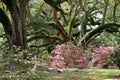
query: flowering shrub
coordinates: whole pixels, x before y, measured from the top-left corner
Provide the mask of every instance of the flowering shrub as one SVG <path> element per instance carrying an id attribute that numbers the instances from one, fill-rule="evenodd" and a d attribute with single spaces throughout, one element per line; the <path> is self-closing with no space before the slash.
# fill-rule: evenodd
<path id="1" fill-rule="evenodd" d="M 56 67 L 63 68 L 75 66 L 80 68 L 84 68 L 88 66 L 88 61 L 86 57 L 85 57 L 81 54 L 82 50 L 81 50 L 75 45 L 71 43 L 63 43 L 65 44 L 58 45 L 55 47 L 56 48 L 51 51 L 50 61 L 51 59 L 50 67 Z"/>
<path id="2" fill-rule="evenodd" d="M 51 55 L 50 59 L 52 60 L 51 65 L 51 67 L 55 67 L 64 68 L 67 66 L 65 66 L 66 64 L 64 60 L 64 57 L 60 56 L 61 55 L 57 55 L 53 57 Z"/>
<path id="3" fill-rule="evenodd" d="M 81 57 L 77 60 L 75 60 L 77 66 L 81 68 L 83 68 L 87 67 L 89 62 L 86 57 L 82 56 L 79 56 Z"/>
<path id="4" fill-rule="evenodd" d="M 98 47 L 100 48 L 96 48 L 93 50 L 92 57 L 92 62 L 93 66 L 102 67 L 107 64 L 107 62 L 111 53 L 112 53 L 114 48 L 109 46 L 105 47 L 103 46 Z"/>

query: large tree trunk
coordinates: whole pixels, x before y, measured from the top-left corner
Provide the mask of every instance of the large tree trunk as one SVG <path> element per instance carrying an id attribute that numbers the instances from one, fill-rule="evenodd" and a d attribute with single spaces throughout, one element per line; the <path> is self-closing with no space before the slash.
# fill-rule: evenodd
<path id="1" fill-rule="evenodd" d="M 12 26 L 8 17 L 2 9 L 0 7 L 0 21 L 4 27 L 5 33 L 10 47 L 11 49 L 12 43 Z"/>
<path id="2" fill-rule="evenodd" d="M 2 0 L 5 5 L 6 5 L 9 10 L 11 14 L 12 20 L 12 43 L 11 41 L 12 45 L 20 46 L 22 50 L 26 48 L 27 46 L 26 40 L 25 29 L 26 14 L 26 6 L 28 2 L 28 0 L 22 1 L 23 0 L 16 1 L 18 0 Z"/>

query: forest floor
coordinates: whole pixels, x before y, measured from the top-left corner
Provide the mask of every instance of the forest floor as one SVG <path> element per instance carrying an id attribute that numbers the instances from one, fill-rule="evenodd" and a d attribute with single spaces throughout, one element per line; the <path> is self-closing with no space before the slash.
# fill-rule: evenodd
<path id="1" fill-rule="evenodd" d="M 66 70 L 62 73 L 52 74 L 48 75 L 50 76 L 49 79 L 44 79 L 47 80 L 118 80 L 119 79 L 120 80 L 120 70 L 112 69 L 70 69 Z M 46 76 L 45 78 L 47 78 Z"/>
<path id="2" fill-rule="evenodd" d="M 60 72 L 53 72 L 43 71 L 39 71 L 33 72 L 35 71 L 25 73 L 24 71 L 20 73 L 16 74 L 6 74 L 8 73 L 4 74 L 1 74 L 0 78 L 1 76 L 0 80 L 120 80 L 120 70 L 118 69 L 103 69 L 93 68 L 87 69 L 83 69 L 69 68 L 70 69 L 66 69 Z"/>

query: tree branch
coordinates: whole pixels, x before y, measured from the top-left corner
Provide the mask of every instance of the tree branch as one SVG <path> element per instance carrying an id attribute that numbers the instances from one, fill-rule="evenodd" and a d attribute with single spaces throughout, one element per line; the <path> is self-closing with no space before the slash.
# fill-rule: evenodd
<path id="1" fill-rule="evenodd" d="M 84 35 L 82 39 L 81 39 L 79 44 L 85 47 L 86 47 L 87 44 L 92 40 L 103 32 L 103 30 L 107 30 L 109 28 L 114 28 L 112 27 L 116 28 L 120 27 L 120 24 L 112 23 L 108 23 L 103 25 L 102 25 L 99 27 L 90 31 L 87 33 L 86 33 L 85 37 Z"/>

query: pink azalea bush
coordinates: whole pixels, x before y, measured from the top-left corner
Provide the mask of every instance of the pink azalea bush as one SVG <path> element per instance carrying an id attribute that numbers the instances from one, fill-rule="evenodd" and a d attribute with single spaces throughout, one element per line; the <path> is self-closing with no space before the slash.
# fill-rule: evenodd
<path id="1" fill-rule="evenodd" d="M 81 68 L 83 68 L 87 67 L 89 62 L 86 57 L 82 56 L 79 56 L 81 57 L 77 60 L 74 61 L 77 63 L 76 65 Z"/>
<path id="2" fill-rule="evenodd" d="M 75 68 L 75 66 L 80 68 L 84 68 L 87 67 L 89 62 L 88 61 L 86 57 L 85 57 L 81 54 L 82 50 L 81 50 L 75 45 L 71 43 L 63 43 L 65 44 L 58 45 L 55 47 L 56 48 L 52 50 L 51 53 L 50 59 L 51 63 L 50 62 L 50 67 L 56 67 L 63 68 L 70 67 L 74 66 Z"/>
<path id="3" fill-rule="evenodd" d="M 104 47 L 106 46 L 101 46 L 97 48 L 94 49 L 92 54 L 91 57 L 89 56 L 92 60 L 90 61 L 83 55 L 84 53 L 83 54 L 83 49 L 81 49 L 75 45 L 69 42 L 70 43 L 66 43 L 59 45 L 57 45 L 51 52 L 49 59 L 50 63 L 49 61 L 49 67 L 55 67 L 62 68 L 73 67 L 84 68 L 88 67 L 89 62 L 91 62 L 92 66 L 96 66 L 100 68 L 107 64 L 107 62 L 110 58 L 110 54 L 113 52 L 114 48 L 110 46 Z"/>
<path id="4" fill-rule="evenodd" d="M 52 61 L 50 65 L 50 67 L 54 67 L 65 68 L 66 66 L 65 67 L 66 63 L 64 61 L 64 57 L 60 56 L 61 55 L 57 55 L 53 57 L 51 56 L 50 58 Z"/>
<path id="5" fill-rule="evenodd" d="M 96 48 L 93 50 L 92 57 L 92 61 L 91 62 L 93 66 L 96 66 L 100 68 L 107 64 L 107 62 L 111 53 L 113 52 L 114 48 L 109 46 L 106 47 L 102 46 L 98 47 L 100 48 Z"/>

